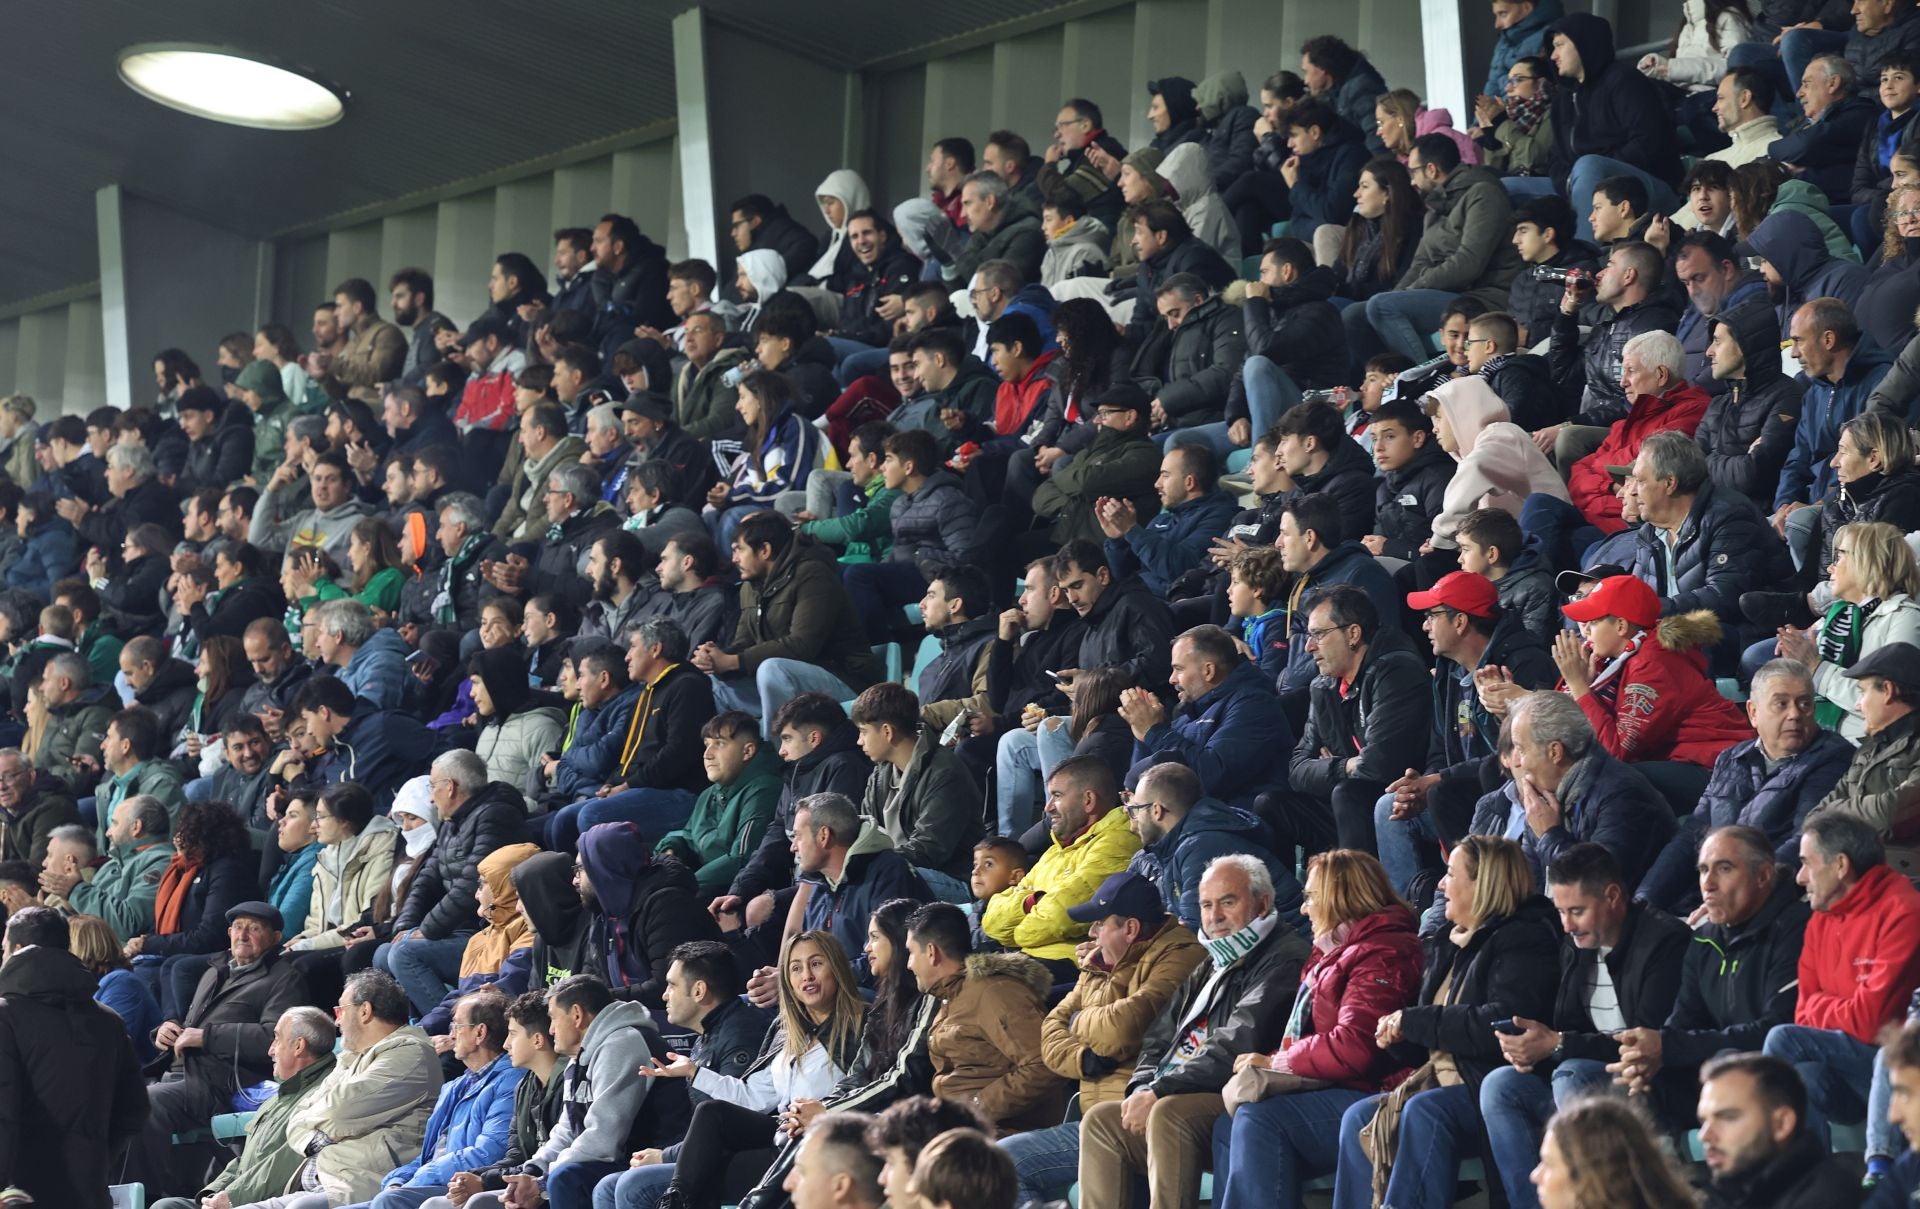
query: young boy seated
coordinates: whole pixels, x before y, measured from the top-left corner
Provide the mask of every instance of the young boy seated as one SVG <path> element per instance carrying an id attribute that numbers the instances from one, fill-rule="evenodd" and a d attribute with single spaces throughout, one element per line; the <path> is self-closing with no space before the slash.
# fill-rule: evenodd
<path id="1" fill-rule="evenodd" d="M 817 469 L 808 479 L 808 510 L 800 516 L 799 531 L 842 551 L 837 561 L 843 565 L 884 561 L 892 545 L 891 509 L 901 490 L 887 486 L 880 471 L 885 441 L 896 431 L 884 421 L 873 421 L 858 427 L 849 438 L 845 474 Z M 834 506 L 831 514 L 815 511 L 814 504 L 824 504 L 830 492 Z"/>
<path id="2" fill-rule="evenodd" d="M 1230 562 L 1227 598 L 1231 621 L 1227 628 L 1243 651 L 1277 682 L 1286 670 L 1289 644 L 1284 593 L 1290 578 L 1279 550 L 1269 545 L 1238 549 Z"/>
<path id="3" fill-rule="evenodd" d="M 1051 290 L 1064 281 L 1077 277 L 1101 278 L 1107 275 L 1108 251 L 1113 235 L 1099 219 L 1089 216 L 1082 200 L 1069 192 L 1046 200 L 1042 213 L 1042 228 L 1047 240 L 1047 249 L 1041 265 L 1041 284 Z"/>
<path id="4" fill-rule="evenodd" d="M 1348 432 L 1371 455 L 1371 435 L 1369 430 L 1373 414 L 1382 406 L 1385 393 L 1403 371 L 1413 368 L 1413 362 L 1403 354 L 1388 352 L 1371 357 L 1365 364 L 1358 399 L 1346 405 L 1343 415 Z"/>
<path id="5" fill-rule="evenodd" d="M 1519 326 L 1519 347 L 1528 348 L 1548 338 L 1564 292 L 1563 282 L 1535 277 L 1536 268 L 1578 269 L 1591 273 L 1597 269 L 1598 253 L 1592 246 L 1575 238 L 1576 220 L 1570 205 L 1561 195 L 1534 197 L 1516 209 L 1512 242 L 1528 267 L 1512 278 L 1507 309 Z"/>
<path id="6" fill-rule="evenodd" d="M 1413 560 L 1432 537 L 1432 519 L 1440 512 L 1455 466 L 1454 460 L 1439 447 L 1429 416 L 1412 400 L 1396 400 L 1375 411 L 1370 426 L 1375 464 L 1382 473 L 1376 489 L 1375 527 L 1362 541 L 1373 555 L 1405 564 Z"/>
<path id="7" fill-rule="evenodd" d="M 1592 196 L 1589 220 L 1594 232 L 1596 242 L 1603 248 L 1622 241 L 1641 238 L 1650 223 L 1651 216 L 1646 185 L 1638 177 L 1621 175 L 1604 179 L 1598 183 Z"/>
<path id="8" fill-rule="evenodd" d="M 982 840 L 973 849 L 973 865 L 969 881 L 973 901 L 967 905 L 975 952 L 1003 952 L 1003 946 L 986 935 L 981 927 L 981 921 L 988 901 L 997 893 L 1020 882 L 1027 874 L 1030 858 L 1018 838 L 998 836 Z"/>
<path id="9" fill-rule="evenodd" d="M 1560 627 L 1552 570 L 1526 542 L 1516 518 L 1498 507 L 1475 510 L 1464 519 L 1457 534 L 1460 570 L 1482 575 L 1495 584 L 1502 614 L 1516 617 L 1527 631 L 1549 647 Z"/>

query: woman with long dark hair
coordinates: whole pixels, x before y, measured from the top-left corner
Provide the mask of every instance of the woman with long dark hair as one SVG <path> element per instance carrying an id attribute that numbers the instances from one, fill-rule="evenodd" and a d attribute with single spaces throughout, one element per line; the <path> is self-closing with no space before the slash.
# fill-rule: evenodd
<path id="1" fill-rule="evenodd" d="M 155 902 L 153 931 L 128 941 L 124 952 L 136 962 L 136 971 L 156 987 L 165 1019 L 180 1019 L 210 961 L 223 955 L 228 909 L 258 896 L 257 861 L 245 823 L 230 803 L 219 801 L 189 802 L 182 807 L 172 836 L 175 852 L 162 874 Z"/>
<path id="2" fill-rule="evenodd" d="M 1348 223 L 1340 252 L 1341 297 L 1358 303 L 1395 285 L 1411 260 L 1423 228 L 1425 210 L 1405 165 L 1390 155 L 1371 159 L 1363 168 L 1354 195 L 1354 212 Z"/>
<path id="3" fill-rule="evenodd" d="M 729 478 L 716 483 L 708 494 L 706 518 L 719 549 L 729 549 L 734 528 L 749 513 L 772 508 L 777 497 L 785 492 L 803 489 L 807 475 L 820 464 L 821 433 L 795 411 L 792 389 L 786 378 L 772 371 L 754 370 L 741 380 L 736 408 L 747 430 Z"/>
<path id="4" fill-rule="evenodd" d="M 1007 501 L 1029 504 L 1040 479 L 1064 459 L 1089 446 L 1096 434 L 1090 400 L 1110 385 L 1127 379 L 1128 351 L 1104 306 L 1091 299 L 1071 299 L 1061 302 L 1052 315 L 1064 370 L 1059 379 L 1061 389 L 1055 392 L 1029 450 L 1017 450 L 1007 463 Z"/>

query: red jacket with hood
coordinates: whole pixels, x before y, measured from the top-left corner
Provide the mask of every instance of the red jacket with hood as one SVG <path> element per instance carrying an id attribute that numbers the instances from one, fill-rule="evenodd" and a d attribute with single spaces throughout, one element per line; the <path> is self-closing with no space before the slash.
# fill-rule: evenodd
<path id="1" fill-rule="evenodd" d="M 1054 378 L 1054 363 L 1059 357 L 1058 349 L 1043 353 L 1018 382 L 1003 382 L 997 387 L 993 428 L 1001 436 L 1019 436 L 1038 408 L 1058 386 Z"/>
<path id="2" fill-rule="evenodd" d="M 1374 1042 L 1379 1018 L 1416 1002 L 1425 959 L 1412 912 L 1398 905 L 1354 921 L 1345 940 L 1330 950 L 1316 949 L 1303 971 L 1301 984 L 1311 1018 L 1287 1029 L 1299 1034 L 1280 1046 L 1290 1072 L 1371 1093 L 1395 1082 L 1401 1065 Z"/>
<path id="3" fill-rule="evenodd" d="M 1722 632 L 1717 618 L 1709 609 L 1662 618 L 1654 629 L 1642 635 L 1639 646 L 1610 680 L 1618 688 L 1591 692 L 1576 698 L 1604 750 L 1625 762 L 1675 760 L 1712 768 L 1722 750 L 1755 735 L 1742 709 L 1722 696 L 1708 674 L 1705 651 L 1719 642 Z"/>
<path id="4" fill-rule="evenodd" d="M 1628 415 L 1612 425 L 1607 437 L 1593 453 L 1575 463 L 1568 476 L 1568 488 L 1572 502 L 1590 524 L 1610 535 L 1626 529 L 1607 467 L 1631 465 L 1645 440 L 1655 433 L 1675 429 L 1692 438 L 1704 418 L 1712 397 L 1693 383 L 1683 382 L 1660 397 L 1639 396 L 1633 399 Z"/>
<path id="5" fill-rule="evenodd" d="M 1911 993 L 1920 980 L 1920 893 L 1897 871 L 1885 864 L 1873 867 L 1827 911 L 1814 911 L 1807 926 L 1798 966 L 1799 981 L 1795 1023 L 1806 1027 L 1842 1031 L 1864 1044 L 1874 1044 L 1881 1026 L 1902 1019 Z"/>

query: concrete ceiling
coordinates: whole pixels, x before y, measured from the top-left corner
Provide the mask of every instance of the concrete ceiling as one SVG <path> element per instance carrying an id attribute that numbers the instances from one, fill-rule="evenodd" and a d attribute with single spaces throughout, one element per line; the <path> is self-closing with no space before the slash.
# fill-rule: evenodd
<path id="1" fill-rule="evenodd" d="M 111 182 L 217 226 L 260 239 L 366 206 L 441 187 L 668 121 L 676 114 L 670 24 L 688 0 L 283 0 L 10 0 L 0 12 L 0 159 L 13 183 L 0 192 L 0 306 L 98 279 L 94 193 Z M 145 42 L 205 42 L 260 54 L 303 68 L 352 94 L 344 121 L 317 132 L 264 132 L 205 121 L 152 103 L 121 84 L 115 66 L 121 48 Z M 944 0 L 938 5 L 875 0 L 704 0 L 710 17 L 848 70 L 1051 9 L 1071 6 L 1064 0 Z M 771 101 L 777 102 L 778 82 L 763 81 Z"/>

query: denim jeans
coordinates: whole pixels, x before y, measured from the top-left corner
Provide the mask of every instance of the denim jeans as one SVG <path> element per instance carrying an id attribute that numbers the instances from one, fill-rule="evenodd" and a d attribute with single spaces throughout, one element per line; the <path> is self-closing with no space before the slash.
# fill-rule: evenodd
<path id="1" fill-rule="evenodd" d="M 580 804 L 577 822 L 580 834 L 605 822 L 629 822 L 637 825 L 641 834 L 655 841 L 662 835 L 685 825 L 693 811 L 696 795 L 684 789 L 672 788 L 662 789 L 640 788 L 627 790 L 601 799 L 592 799 Z"/>
<path id="2" fill-rule="evenodd" d="M 1536 1163 L 1546 1126 L 1556 1109 L 1588 1091 L 1611 1083 L 1603 1062 L 1586 1059 L 1570 1059 L 1557 1064 L 1549 1079 L 1536 1073 L 1523 1072 L 1508 1065 L 1492 1072 L 1482 1083 L 1478 1099 L 1496 1169 L 1512 1209 L 1539 1209 L 1539 1199 L 1529 1177 Z"/>
<path id="3" fill-rule="evenodd" d="M 837 701 L 847 701 L 858 695 L 839 678 L 819 667 L 794 659 L 776 658 L 762 661 L 751 680 L 739 675 L 711 677 L 718 710 L 740 710 L 758 718 L 771 719 L 790 698 L 808 692 L 823 692 Z"/>
<path id="4" fill-rule="evenodd" d="M 1220 1116 L 1213 1129 L 1213 1209 L 1248 1209 L 1265 1205 L 1292 1206 L 1302 1204 L 1301 1185 L 1308 1180 L 1332 1173 L 1337 1165 L 1342 1115 L 1365 1093 L 1338 1088 L 1278 1095 L 1244 1105 L 1232 1116 Z"/>
<path id="5" fill-rule="evenodd" d="M 1808 1127 L 1825 1144 L 1830 1144 L 1829 1121 L 1854 1124 L 1865 1120 L 1878 1048 L 1859 1041 L 1844 1032 L 1783 1024 L 1769 1030 L 1762 1050 L 1792 1064 L 1800 1074 L 1808 1095 Z"/>
<path id="6" fill-rule="evenodd" d="M 1421 364 L 1434 356 L 1428 336 L 1440 327 L 1442 313 L 1460 295 L 1449 291 L 1429 289 L 1399 289 L 1376 294 L 1366 302 L 1366 318 L 1387 348 Z"/>
<path id="7" fill-rule="evenodd" d="M 1385 1201 L 1396 1209 L 1451 1209 L 1460 1158 L 1478 1153 L 1480 1126 L 1473 1090 L 1464 1085 L 1431 1089 L 1408 1098 L 1402 1112 L 1396 1156 L 1387 1185 Z M 1360 1139 L 1361 1130 L 1370 1123 L 1383 1096 L 1372 1096 L 1356 1101 L 1344 1114 L 1340 1123 L 1338 1164 L 1333 1209 L 1372 1209 L 1372 1166 Z"/>
<path id="8" fill-rule="evenodd" d="M 890 640 L 894 629 L 905 621 L 901 610 L 905 605 L 918 602 L 927 590 L 927 581 L 912 561 L 902 559 L 876 563 L 846 565 L 842 569 L 842 578 L 849 596 L 866 627 L 868 643 L 876 645 Z"/>
<path id="9" fill-rule="evenodd" d="M 1228 433 L 1229 425 L 1224 421 L 1170 430 L 1156 435 L 1153 439 L 1163 450 L 1178 445 L 1188 446 L 1193 445 L 1205 446 L 1213 452 L 1217 470 L 1224 472 L 1225 459 L 1240 446 L 1234 445 Z"/>
<path id="10" fill-rule="evenodd" d="M 964 905 L 974 901 L 970 887 L 967 883 L 943 871 L 916 865 L 915 870 L 936 900 L 957 905 Z"/>
<path id="11" fill-rule="evenodd" d="M 862 377 L 871 375 L 885 376 L 889 366 L 888 348 L 871 348 L 851 353 L 841 360 L 836 370 L 836 380 L 843 390 Z"/>
<path id="12" fill-rule="evenodd" d="M 1068 1189 L 1078 1181 L 1080 1124 L 1077 1120 L 1056 1126 L 1017 1134 L 999 1141 L 999 1145 L 1014 1162 L 1019 1184 L 1014 1204 L 1019 1209 L 1032 1204 L 1065 1199 Z M 1219 1196 L 1216 1190 L 1215 1201 L 1217 1209 Z"/>
<path id="13" fill-rule="evenodd" d="M 1849 40 L 1849 31 L 1831 31 L 1823 29 L 1784 30 L 1779 49 L 1779 56 L 1788 85 L 1785 95 L 1791 96 L 1796 94 L 1807 67 L 1814 59 L 1826 54 L 1842 54 Z"/>
<path id="14" fill-rule="evenodd" d="M 999 835 L 1013 837 L 1021 836 L 1039 817 L 1039 786 L 1043 785 L 1054 767 L 1072 755 L 1075 747 L 1065 717 L 1055 716 L 1060 725 L 1051 728 L 1044 722 L 1031 733 L 1021 726 L 1002 735 L 996 750 L 996 793 Z"/>
<path id="15" fill-rule="evenodd" d="M 1645 184 L 1654 213 L 1670 214 L 1680 206 L 1682 200 L 1667 183 L 1647 172 L 1623 161 L 1596 155 L 1584 155 L 1575 160 L 1568 178 L 1567 192 L 1577 219 L 1578 238 L 1591 242 L 1595 237 L 1590 224 L 1591 198 L 1597 186 L 1606 179 L 1623 175 L 1636 177 Z"/>
<path id="16" fill-rule="evenodd" d="M 603 1177 L 596 1186 L 593 1195 L 593 1209 L 654 1209 L 670 1183 L 676 1167 L 671 1163 L 662 1163 L 616 1172 Z"/>
<path id="17" fill-rule="evenodd" d="M 751 514 L 772 509 L 770 504 L 756 503 L 745 503 L 728 506 L 706 514 L 704 520 L 717 548 L 723 550 L 730 549 L 733 535 L 739 523 Z"/>
<path id="18" fill-rule="evenodd" d="M 1380 796 L 1375 806 L 1375 830 L 1379 859 L 1394 889 L 1403 895 L 1415 877 L 1424 869 L 1439 867 L 1438 833 L 1426 811 L 1407 819 L 1395 820 L 1391 817 L 1394 799 L 1391 793 Z"/>
<path id="19" fill-rule="evenodd" d="M 1552 495 L 1536 492 L 1526 497 L 1518 520 L 1523 533 L 1539 542 L 1542 555 L 1552 567 L 1578 567 L 1586 550 L 1606 535 L 1588 521 L 1575 506 Z"/>
<path id="20" fill-rule="evenodd" d="M 627 1170 L 624 1160 L 619 1163 L 587 1160 L 564 1163 L 552 1169 L 546 1178 L 545 1189 L 548 1205 L 553 1209 L 592 1209 L 596 1186 L 607 1175 Z"/>
<path id="21" fill-rule="evenodd" d="M 191 802 L 200 802 L 210 800 L 213 790 L 214 782 L 211 777 L 197 777 L 186 782 L 183 786 L 183 794 L 186 801 Z"/>
<path id="22" fill-rule="evenodd" d="M 1301 401 L 1301 389 L 1279 365 L 1264 355 L 1253 355 L 1246 358 L 1241 372 L 1247 400 L 1252 441 L 1271 430 L 1283 413 Z"/>
<path id="23" fill-rule="evenodd" d="M 438 940 L 398 940 L 380 944 L 374 955 L 374 966 L 389 973 L 401 984 L 416 1012 L 423 1016 L 441 1001 L 457 980 L 460 963 L 467 943 L 473 933 L 470 929 Z"/>

